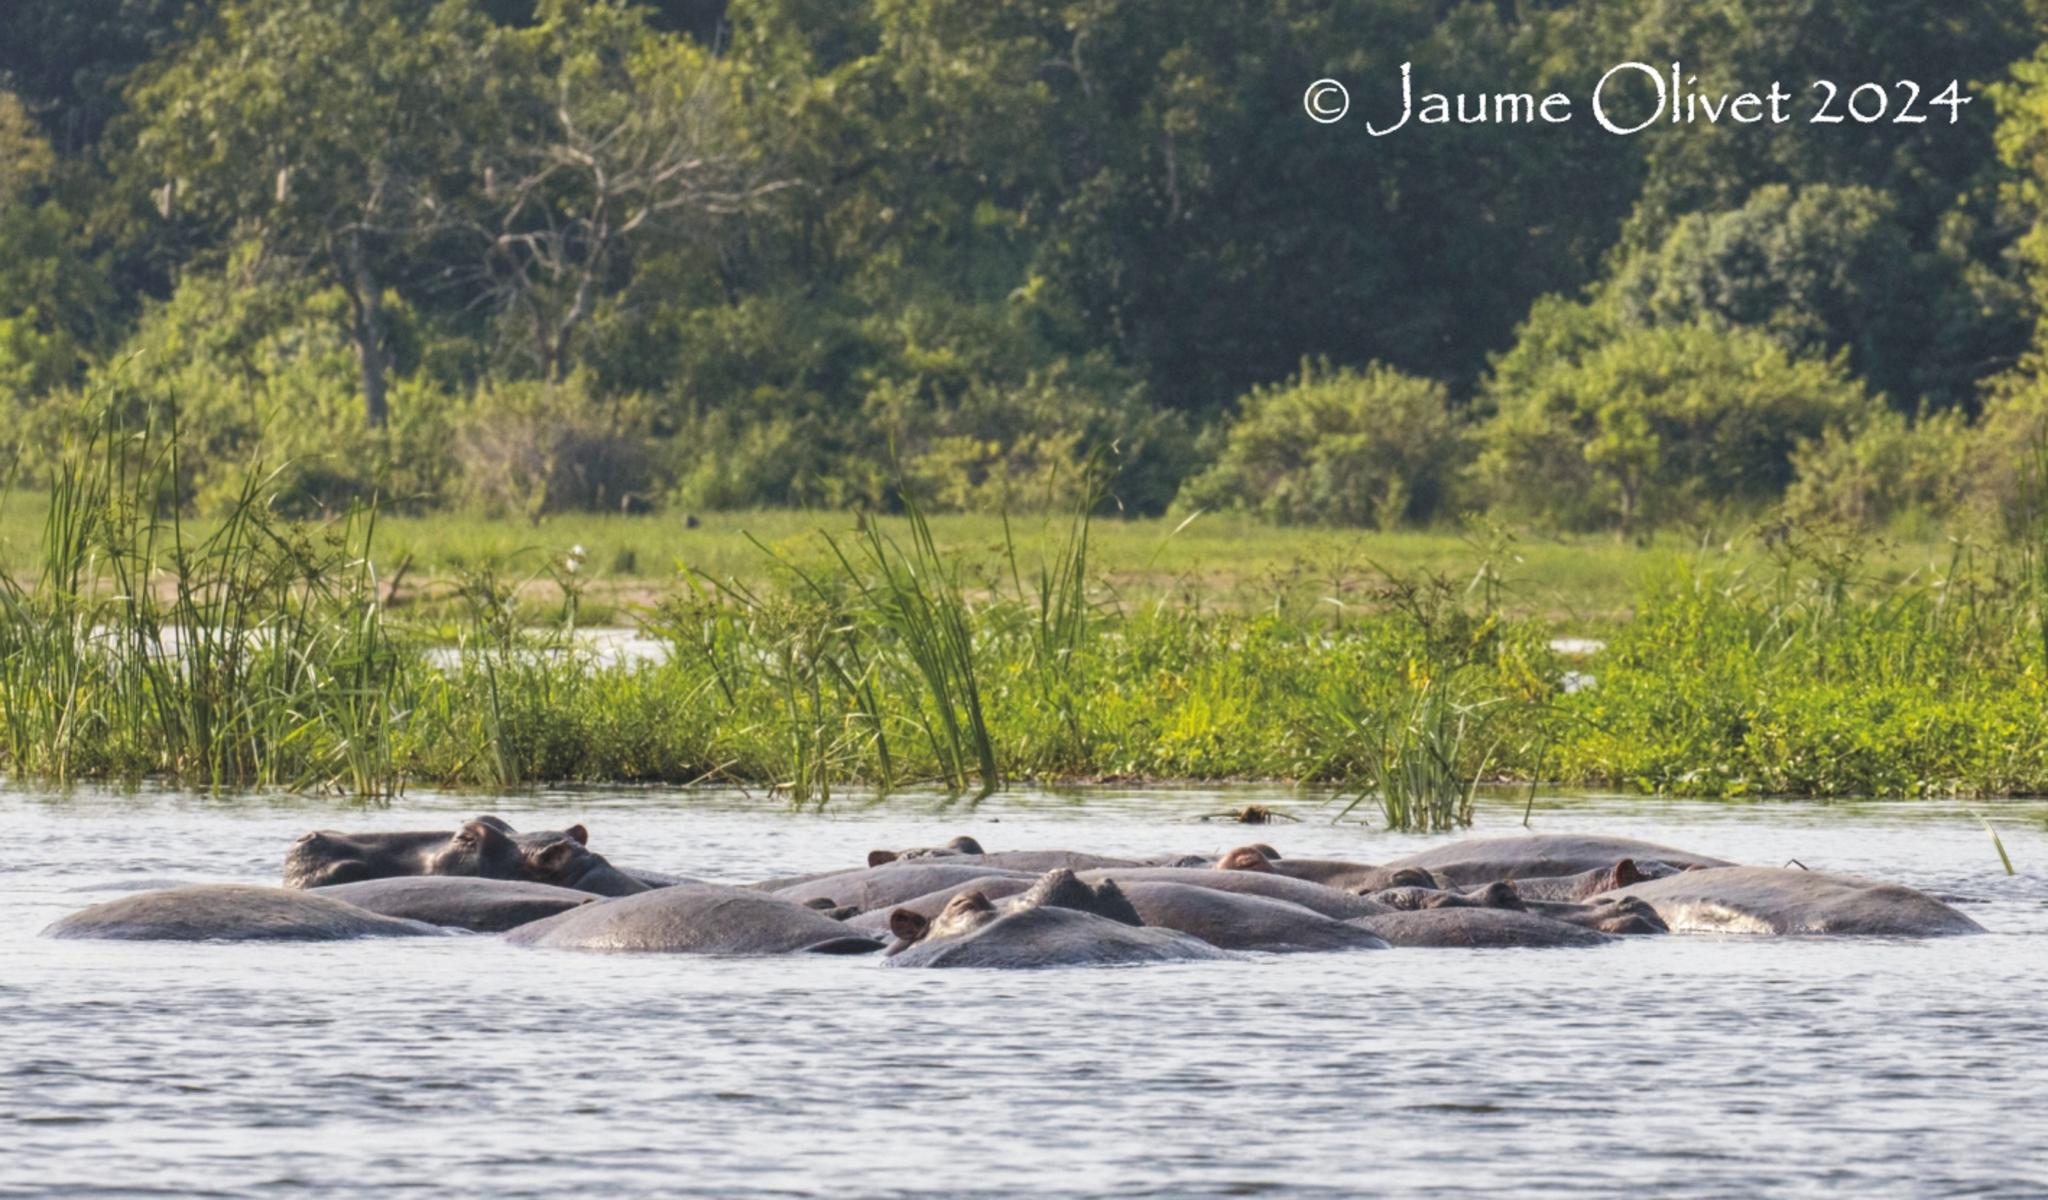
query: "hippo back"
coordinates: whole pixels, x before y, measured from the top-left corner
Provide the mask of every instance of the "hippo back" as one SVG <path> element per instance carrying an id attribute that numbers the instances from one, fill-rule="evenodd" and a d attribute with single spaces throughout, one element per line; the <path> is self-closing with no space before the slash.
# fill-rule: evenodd
<path id="1" fill-rule="evenodd" d="M 742 888 L 711 884 L 681 884 L 582 906 L 514 930 L 506 940 L 519 945 L 595 951 L 743 955 L 795 953 L 865 953 L 882 950 L 881 942 L 851 933 L 841 922 L 789 901 Z"/>
<path id="2" fill-rule="evenodd" d="M 1251 894 L 1240 894 L 1179 883 L 1132 881 L 1121 886 L 1147 927 L 1174 929 L 1223 949 L 1278 952 L 1387 948 L 1387 943 L 1368 931 L 1287 901 Z"/>
<path id="3" fill-rule="evenodd" d="M 443 876 L 416 876 L 379 879 L 312 889 L 309 894 L 331 897 L 375 913 L 477 932 L 500 933 L 599 900 L 595 894 L 556 886 L 519 881 Z"/>
<path id="4" fill-rule="evenodd" d="M 1943 902 L 1910 888 L 1828 873 L 1787 868 L 1729 867 L 1691 871 L 1632 885 L 1597 898 L 1635 897 L 1650 904 L 1672 931 L 1792 935 L 1842 935 L 1918 937 L 1979 933 L 1984 929 L 1971 918 Z"/>
<path id="5" fill-rule="evenodd" d="M 1102 966 L 1226 959 L 1233 956 L 1192 936 L 1167 929 L 1133 926 L 1073 909 L 1045 906 L 1006 912 L 964 936 L 916 943 L 885 960 L 887 965 L 906 967 L 970 967 L 1022 969 L 1062 966 Z"/>
<path id="6" fill-rule="evenodd" d="M 1465 887 L 1501 880 L 1566 876 L 1612 866 L 1622 859 L 1630 859 L 1650 870 L 1650 864 L 1664 864 L 1675 868 L 1729 866 L 1725 861 L 1630 838 L 1572 834 L 1568 835 L 1539 835 L 1461 840 L 1386 863 L 1387 868 L 1418 867 L 1455 886 Z"/>
<path id="7" fill-rule="evenodd" d="M 1286 901 L 1332 918 L 1345 919 L 1382 913 L 1389 909 L 1368 898 L 1304 880 L 1269 873 L 1207 868 L 1152 867 L 1148 868 L 1096 870 L 1081 874 L 1087 881 L 1113 880 L 1124 886 L 1140 882 L 1174 883 Z"/>
<path id="8" fill-rule="evenodd" d="M 433 925 L 373 913 L 331 897 L 294 889 L 238 885 L 201 885 L 129 895 L 97 904 L 63 918 L 42 931 L 51 938 L 183 941 L 329 941 L 368 937 L 431 936 L 444 932 Z"/>
<path id="9" fill-rule="evenodd" d="M 1605 933 L 1523 911 L 1480 907 L 1437 907 L 1357 919 L 1353 923 L 1398 947 L 1461 948 L 1520 948 L 1597 946 L 1617 940 Z"/>
<path id="10" fill-rule="evenodd" d="M 852 907 L 863 912 L 888 907 L 958 884 L 990 877 L 1012 877 L 1024 880 L 1027 886 L 1037 878 L 1034 874 L 1000 870 L 947 858 L 904 860 L 800 883 L 772 892 L 775 896 L 799 905 L 828 901 L 835 907 Z"/>

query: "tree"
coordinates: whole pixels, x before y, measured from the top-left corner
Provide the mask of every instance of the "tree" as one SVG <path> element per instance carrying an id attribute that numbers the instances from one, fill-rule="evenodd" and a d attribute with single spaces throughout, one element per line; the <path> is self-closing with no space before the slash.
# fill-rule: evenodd
<path id="1" fill-rule="evenodd" d="M 1185 484 L 1177 504 L 1184 508 L 1246 509 L 1281 523 L 1375 524 L 1387 530 L 1407 520 L 1427 520 L 1446 511 L 1450 490 L 1467 457 L 1465 437 L 1450 412 L 1444 386 L 1373 363 L 1364 369 L 1334 369 L 1326 362 L 1305 362 L 1299 374 L 1283 385 L 1255 389 L 1242 400 L 1240 417 L 1229 426 L 1217 463 Z"/>
<path id="2" fill-rule="evenodd" d="M 1933 341 L 1925 298 L 1943 285 L 1896 221 L 1894 199 L 1873 187 L 1816 185 L 1800 189 L 1767 184 L 1736 209 L 1680 217 L 1659 247 L 1629 257 L 1611 282 L 1618 315 L 1628 325 L 1671 324 L 1705 320 L 1754 328 L 1776 337 L 1791 354 L 1824 356 L 1845 348 L 1856 371 L 1908 407 L 1916 403 L 1923 381 L 1936 378 L 1946 347 Z"/>
<path id="3" fill-rule="evenodd" d="M 1792 454 L 1803 442 L 1861 421 L 1872 404 L 1840 358 L 1795 357 L 1761 331 L 1701 324 L 1629 329 L 1522 375 L 1514 392 L 1495 391 L 1496 414 L 1481 432 L 1486 448 L 1476 467 L 1501 503 L 1566 527 L 1610 526 L 1624 539 L 1664 521 L 1692 516 L 1702 504 L 1761 504 L 1780 497 L 1793 475 Z M 1548 319 L 1563 319 L 1569 310 L 1551 308 Z"/>
<path id="4" fill-rule="evenodd" d="M 51 195 L 59 161 L 16 96 L 0 91 L 0 393 L 18 401 L 36 398 L 80 375 L 95 332 L 96 318 L 111 305 L 103 276 L 80 252 L 77 219 Z"/>
<path id="5" fill-rule="evenodd" d="M 495 74 L 481 50 L 487 29 L 463 0 L 423 5 L 402 0 L 228 0 L 212 27 L 139 83 L 130 97 L 137 112 L 135 159 L 143 179 L 154 179 L 163 213 L 189 212 L 221 230 L 245 228 L 260 240 L 272 270 L 311 273 L 339 287 L 347 300 L 347 334 L 357 360 L 365 421 L 374 428 L 386 423 L 389 356 L 385 293 L 417 269 L 427 239 L 448 224 L 453 199 L 471 190 L 469 147 L 491 139 Z"/>
<path id="6" fill-rule="evenodd" d="M 653 30 L 641 9 L 603 0 L 548 0 L 534 28 L 501 35 L 528 86 L 509 115 L 511 128 L 501 154 L 485 149 L 484 187 L 469 230 L 481 245 L 486 292 L 501 311 L 517 314 L 541 377 L 558 381 L 570 361 L 572 341 L 604 295 L 631 277 L 631 251 L 641 243 L 705 232 L 709 221 L 748 212 L 788 184 L 768 178 L 732 112 L 736 101 L 726 74 L 705 51 L 681 37 Z"/>

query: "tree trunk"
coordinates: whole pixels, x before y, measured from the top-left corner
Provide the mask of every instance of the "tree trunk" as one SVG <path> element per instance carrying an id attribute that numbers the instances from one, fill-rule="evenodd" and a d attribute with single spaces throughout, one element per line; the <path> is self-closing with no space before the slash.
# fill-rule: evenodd
<path id="1" fill-rule="evenodd" d="M 369 267 L 361 233 L 349 234 L 347 245 L 347 278 L 353 316 L 351 338 L 358 359 L 366 422 L 370 428 L 382 428 L 388 423 L 388 408 L 386 374 L 387 367 L 381 303 L 381 291 Z"/>

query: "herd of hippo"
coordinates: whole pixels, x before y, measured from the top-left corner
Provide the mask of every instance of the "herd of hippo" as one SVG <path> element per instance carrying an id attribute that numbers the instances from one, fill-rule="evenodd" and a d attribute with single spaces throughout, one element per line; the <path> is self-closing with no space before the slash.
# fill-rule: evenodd
<path id="1" fill-rule="evenodd" d="M 1743 866 L 1633 839 L 1586 835 L 1538 835 L 1457 841 L 1384 864 L 1288 857 L 1261 843 L 1210 856 L 1111 857 L 1070 850 L 988 851 L 964 836 L 934 848 L 870 853 L 866 866 L 736 885 L 622 869 L 589 848 L 585 828 L 522 833 L 487 815 L 453 832 L 309 833 L 285 857 L 283 887 L 199 885 L 136 893 L 73 913 L 44 931 L 52 937 L 175 940 L 307 940 L 484 932 L 527 947 L 735 955 L 880 952 L 892 966 L 1008 968 L 1204 960 L 1249 953 L 1401 948 L 1590 946 L 1628 936 L 1692 932 L 1913 937 L 1982 932 L 1980 925 L 1948 904 L 1910 888 L 1803 869 Z"/>

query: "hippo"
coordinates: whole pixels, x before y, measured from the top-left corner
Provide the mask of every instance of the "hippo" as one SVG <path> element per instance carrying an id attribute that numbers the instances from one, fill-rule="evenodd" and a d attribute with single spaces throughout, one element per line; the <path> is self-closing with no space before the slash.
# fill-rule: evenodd
<path id="1" fill-rule="evenodd" d="M 1040 873 L 1063 867 L 1075 871 L 1109 867 L 1126 867 L 1139 865 L 1136 860 L 1062 849 L 1022 850 L 987 852 L 972 837 L 955 837 L 940 847 L 922 848 L 899 852 L 882 849 L 871 851 L 866 859 L 870 868 L 899 862 L 936 861 L 953 864 L 978 865 L 995 869 Z"/>
<path id="2" fill-rule="evenodd" d="M 1503 881 L 1497 882 L 1469 892 L 1413 885 L 1386 888 L 1369 894 L 1368 898 L 1393 910 L 1404 911 L 1419 911 L 1442 908 L 1497 908 L 1522 911 L 1526 905 L 1513 885 Z"/>
<path id="3" fill-rule="evenodd" d="M 1429 872 L 1448 885 L 1465 887 L 1503 880 L 1564 876 L 1611 867 L 1626 858 L 1648 872 L 1652 863 L 1677 868 L 1730 866 L 1724 861 L 1634 839 L 1593 835 L 1571 834 L 1567 835 L 1537 835 L 1461 840 L 1386 863 L 1389 868 L 1415 867 Z"/>
<path id="4" fill-rule="evenodd" d="M 1649 904 L 1673 931 L 1786 935 L 1827 935 L 1921 937 L 1982 933 L 1982 926 L 1951 906 L 1914 889 L 1841 875 L 1789 868 L 1722 867 L 1689 871 L 1627 886 L 1594 899 L 1633 898 Z"/>
<path id="5" fill-rule="evenodd" d="M 1550 947 L 1593 946 L 1616 940 L 1606 933 L 1519 910 L 1481 907 L 1448 906 L 1359 918 L 1349 922 L 1399 947 L 1462 948 Z"/>
<path id="6" fill-rule="evenodd" d="M 851 907 L 862 912 L 893 906 L 937 890 L 965 882 L 992 877 L 1016 877 L 1028 881 L 1035 877 L 1031 873 L 1003 871 L 942 858 L 891 863 L 877 867 L 830 875 L 775 890 L 772 895 L 802 905 L 818 899 L 830 899 L 835 906 Z"/>
<path id="7" fill-rule="evenodd" d="M 648 885 L 618 870 L 587 846 L 588 832 L 579 824 L 565 830 L 521 833 L 496 816 L 481 816 L 462 825 L 453 835 L 434 831 L 405 831 L 353 834 L 319 831 L 302 836 L 287 852 L 283 876 L 286 887 L 307 888 L 381 878 L 433 875 L 483 877 L 551 884 L 603 895 L 622 895 L 647 890 Z"/>
<path id="8" fill-rule="evenodd" d="M 593 893 L 549 885 L 511 880 L 438 876 L 407 876 L 359 881 L 310 889 L 310 894 L 331 897 L 375 913 L 485 933 L 500 933 L 601 899 Z"/>
<path id="9" fill-rule="evenodd" d="M 524 857 L 522 873 L 515 878 L 611 897 L 630 895 L 653 890 L 655 886 L 616 868 L 604 857 L 588 849 L 583 826 L 577 825 L 564 832 L 521 835 L 517 843 Z M 486 830 L 479 835 L 488 842 L 493 836 Z M 470 827 L 466 826 L 458 835 L 469 832 Z"/>
<path id="10" fill-rule="evenodd" d="M 1176 867 L 1145 867 L 1130 869 L 1111 869 L 1081 872 L 1082 879 L 1092 881 L 1112 879 L 1124 886 L 1140 882 L 1180 883 L 1240 894 L 1256 895 L 1291 902 L 1327 917 L 1342 919 L 1379 914 L 1392 910 L 1368 898 L 1303 880 L 1258 871 Z"/>
<path id="11" fill-rule="evenodd" d="M 443 873 L 479 874 L 479 870 L 437 870 L 469 865 L 458 855 L 442 861 L 452 839 L 445 830 L 385 831 L 357 834 L 321 830 L 302 835 L 287 851 L 283 873 L 284 887 L 308 888 L 375 878 Z M 470 824 L 483 825 L 510 836 L 517 836 L 515 829 L 498 817 L 486 815 L 475 818 Z"/>
<path id="12" fill-rule="evenodd" d="M 1670 932 L 1669 927 L 1650 904 L 1634 897 L 1605 897 L 1579 902 L 1528 900 L 1523 902 L 1523 910 L 1533 914 L 1613 935 L 1656 935 Z"/>
<path id="13" fill-rule="evenodd" d="M 964 835 L 953 838 L 937 847 L 922 847 L 899 851 L 879 849 L 870 852 L 867 858 L 867 866 L 875 867 L 901 860 L 913 860 L 937 857 L 950 857 L 968 855 L 979 856 L 985 853 L 984 848 L 976 839 Z"/>
<path id="14" fill-rule="evenodd" d="M 1623 858 L 1610 866 L 1592 869 L 1574 874 L 1556 876 L 1517 878 L 1513 881 L 1519 895 L 1526 900 L 1576 902 L 1635 883 L 1678 873 L 1683 868 L 1664 862 L 1651 862 L 1641 866 L 1632 858 Z"/>
<path id="15" fill-rule="evenodd" d="M 1235 956 L 1185 933 L 1133 924 L 1136 914 L 1115 883 L 1084 884 L 1068 871 L 1058 869 L 1000 908 L 980 892 L 969 890 L 954 897 L 935 920 L 901 907 L 891 914 L 891 928 L 898 938 L 884 964 L 905 967 L 980 967 L 1012 969 L 1216 960 Z"/>
<path id="16" fill-rule="evenodd" d="M 1280 875 L 1317 883 L 1340 890 L 1365 894 L 1392 887 L 1411 886 L 1435 887 L 1439 883 L 1427 870 L 1411 867 L 1397 868 L 1339 860 L 1307 859 L 1281 859 L 1270 862 L 1271 870 Z"/>
<path id="17" fill-rule="evenodd" d="M 743 888 L 707 883 L 687 883 L 583 905 L 513 930 L 506 939 L 517 945 L 595 951 L 727 955 L 762 955 L 792 953 L 857 954 L 881 951 L 883 942 L 854 933 L 838 920 L 793 902 Z"/>
<path id="18" fill-rule="evenodd" d="M 1266 843 L 1255 843 L 1231 849 L 1215 861 L 1214 866 L 1222 870 L 1242 870 L 1277 874 L 1360 894 L 1401 886 L 1436 887 L 1439 883 L 1429 872 L 1416 868 L 1396 869 L 1345 860 L 1311 859 L 1288 859 Z"/>
<path id="19" fill-rule="evenodd" d="M 892 908 L 877 908 L 844 917 L 850 929 L 877 936 L 885 936 L 891 933 L 891 919 L 896 911 L 907 909 L 929 920 L 935 919 L 955 896 L 970 891 L 977 891 L 992 902 L 1002 901 L 1029 890 L 1036 881 L 1026 876 L 982 876 L 909 899 Z"/>
<path id="20" fill-rule="evenodd" d="M 373 937 L 438 936 L 444 932 L 432 924 L 378 914 L 334 898 L 300 890 L 263 886 L 210 884 L 139 893 L 96 904 L 60 919 L 41 932 L 51 938 L 180 941 L 331 941 Z"/>
<path id="21" fill-rule="evenodd" d="M 1369 949 L 1387 949 L 1388 943 L 1370 932 L 1287 901 L 1250 894 L 1239 894 L 1180 883 L 1133 881 L 1121 888 L 1146 926 L 1181 931 L 1222 949 L 1279 952 Z"/>
<path id="22" fill-rule="evenodd" d="M 1668 933 L 1668 928 L 1648 904 L 1626 898 L 1611 898 L 1585 902 L 1525 899 L 1517 882 L 1497 881 L 1482 888 L 1463 891 L 1409 887 L 1390 888 L 1372 894 L 1371 898 L 1396 910 L 1409 912 L 1456 908 L 1488 909 L 1525 912 L 1608 934 L 1625 935 Z"/>

